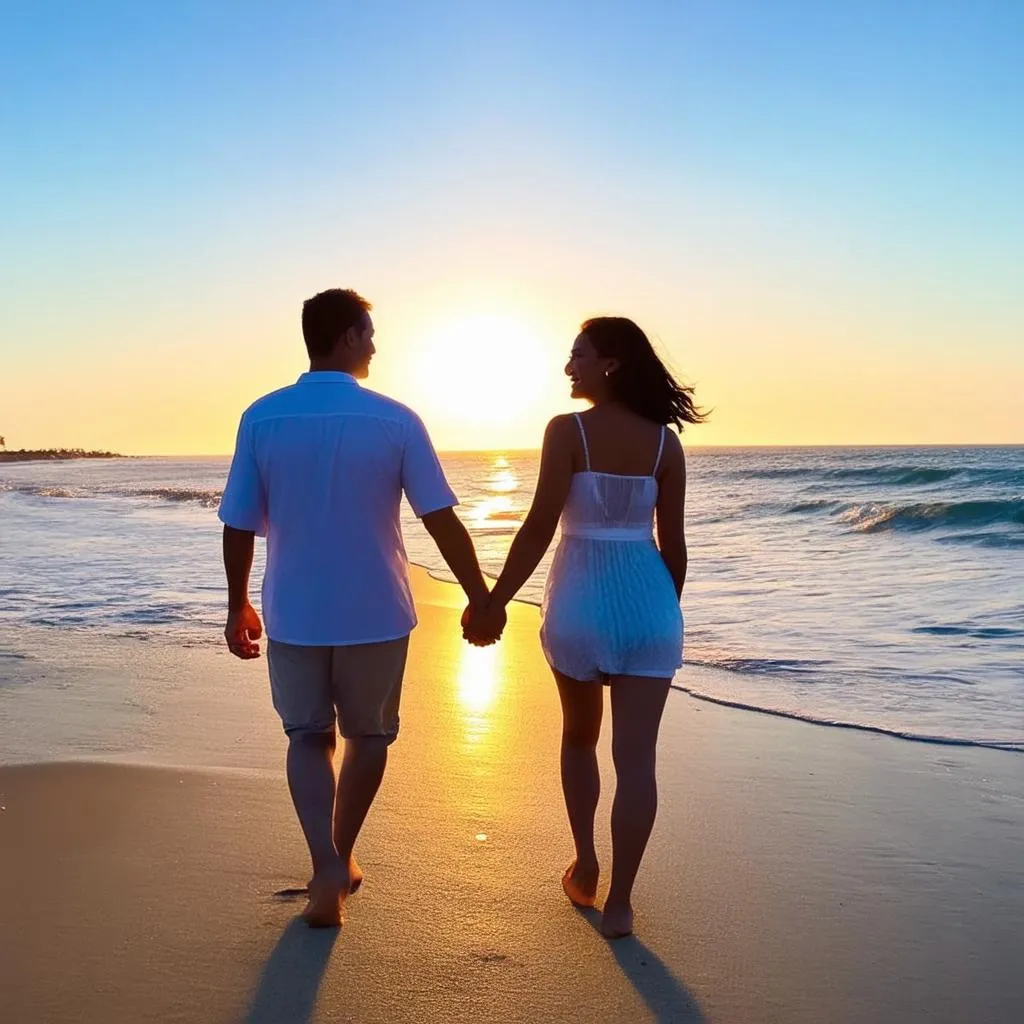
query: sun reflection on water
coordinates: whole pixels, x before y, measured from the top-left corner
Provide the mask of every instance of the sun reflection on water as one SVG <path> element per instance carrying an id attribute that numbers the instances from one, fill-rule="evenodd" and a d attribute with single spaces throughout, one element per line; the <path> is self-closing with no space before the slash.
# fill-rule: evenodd
<path id="1" fill-rule="evenodd" d="M 465 644 L 462 650 L 458 674 L 458 699 L 462 714 L 466 741 L 474 745 L 484 739 L 491 730 L 492 722 L 492 708 L 497 694 L 500 677 L 499 666 L 500 650 L 498 645 L 481 648 Z"/>
<path id="2" fill-rule="evenodd" d="M 498 649 L 497 645 L 486 647 L 475 647 L 467 644 L 463 649 L 458 678 L 458 694 L 460 703 L 468 713 L 481 714 L 487 711 L 493 703 L 498 682 L 497 663 Z"/>
<path id="3" fill-rule="evenodd" d="M 516 473 L 511 469 L 509 461 L 503 456 L 499 456 L 494 459 L 489 476 L 483 486 L 485 496 L 476 501 L 471 514 L 474 527 L 478 529 L 508 529 L 509 524 L 517 524 L 522 518 L 520 510 L 511 496 L 520 487 L 520 480 Z"/>
<path id="4" fill-rule="evenodd" d="M 518 523 L 521 517 L 510 498 L 495 497 L 481 500 L 477 503 L 472 512 L 473 524 L 475 528 L 507 528 L 510 523 Z"/>
<path id="5" fill-rule="evenodd" d="M 511 469 L 501 469 L 491 475 L 488 481 L 488 488 L 491 492 L 498 493 L 505 493 L 513 491 L 517 489 L 519 485 L 519 479 Z"/>

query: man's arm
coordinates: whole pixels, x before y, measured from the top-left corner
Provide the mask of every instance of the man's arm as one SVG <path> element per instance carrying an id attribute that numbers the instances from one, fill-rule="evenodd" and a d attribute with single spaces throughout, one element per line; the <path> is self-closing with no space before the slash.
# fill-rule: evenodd
<path id="1" fill-rule="evenodd" d="M 423 524 L 435 542 L 442 556 L 462 587 L 470 604 L 476 607 L 485 606 L 489 598 L 489 592 L 479 566 L 475 550 L 468 532 L 450 506 L 425 514 L 422 518 Z"/>
<path id="2" fill-rule="evenodd" d="M 223 557 L 228 586 L 228 614 L 225 635 L 229 648 L 234 655 L 243 659 L 259 658 L 260 650 L 258 640 L 262 634 L 262 625 L 258 615 L 249 600 L 249 581 L 254 552 L 255 532 L 238 529 L 225 525 L 223 532 Z"/>
<path id="3" fill-rule="evenodd" d="M 472 609 L 482 609 L 487 603 L 489 595 L 469 534 L 452 509 L 458 501 L 448 484 L 439 460 L 422 421 L 414 414 L 409 415 L 402 466 L 402 487 L 414 512 L 418 515 L 435 542 L 445 561 L 462 586 Z"/>
<path id="4" fill-rule="evenodd" d="M 242 417 L 237 434 L 234 454 L 217 515 L 224 524 L 223 539 L 223 555 L 229 590 L 229 605 L 225 636 L 230 650 L 238 657 L 246 659 L 259 657 L 259 645 L 255 642 L 263 632 L 258 615 L 249 602 L 248 588 L 254 550 L 254 535 L 266 535 L 267 521 L 267 505 L 260 471 L 251 437 L 247 430 L 247 414 Z"/>

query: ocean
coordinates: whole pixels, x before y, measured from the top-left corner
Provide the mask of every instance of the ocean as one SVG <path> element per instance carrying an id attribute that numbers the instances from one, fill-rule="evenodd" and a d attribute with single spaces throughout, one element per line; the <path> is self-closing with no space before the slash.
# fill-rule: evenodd
<path id="1" fill-rule="evenodd" d="M 698 697 L 835 726 L 876 730 L 911 739 L 990 746 L 1024 753 L 1024 446 L 993 447 L 689 449 L 687 529 L 691 565 L 682 601 L 686 626 L 686 662 L 716 669 L 698 674 L 681 669 L 674 684 Z M 27 648 L 49 637 L 67 650 L 82 633 L 120 643 L 159 641 L 184 646 L 221 644 L 224 598 L 217 506 L 229 459 L 148 458 L 0 464 L 0 686 L 4 685 L 3 659 L 27 657 Z M 530 502 L 538 468 L 537 452 L 489 452 L 441 456 L 485 571 L 496 575 Z M 408 508 L 402 510 L 408 557 L 443 578 L 450 578 L 432 542 Z M 521 592 L 520 599 L 539 603 L 550 553 Z M 261 542 L 253 575 L 256 594 L 263 566 Z"/>

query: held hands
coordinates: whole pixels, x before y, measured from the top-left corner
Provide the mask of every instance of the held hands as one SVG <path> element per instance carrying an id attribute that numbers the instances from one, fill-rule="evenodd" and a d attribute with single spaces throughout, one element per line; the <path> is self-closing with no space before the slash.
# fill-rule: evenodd
<path id="1" fill-rule="evenodd" d="M 501 636 L 507 621 L 507 614 L 504 606 L 500 603 L 488 600 L 487 603 L 469 603 L 462 616 L 463 638 L 475 646 L 488 646 L 496 643 Z"/>
<path id="2" fill-rule="evenodd" d="M 224 633 L 230 652 L 243 661 L 260 657 L 259 639 L 262 635 L 262 625 L 258 614 L 249 602 L 237 609 L 230 609 Z"/>

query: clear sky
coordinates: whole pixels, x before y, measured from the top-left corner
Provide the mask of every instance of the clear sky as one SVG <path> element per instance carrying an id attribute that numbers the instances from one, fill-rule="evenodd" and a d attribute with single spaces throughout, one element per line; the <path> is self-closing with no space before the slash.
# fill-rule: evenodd
<path id="1" fill-rule="evenodd" d="M 422 413 L 440 448 L 536 447 L 548 416 L 572 408 L 561 370 L 581 318 L 610 311 L 636 318 L 715 415 L 687 437 L 701 444 L 1024 442 L 1024 5 L 1017 0 L 695 0 L 322 3 L 0 0 L 0 423 L 9 447 L 71 445 L 167 454 L 229 452 L 242 408 L 305 369 L 298 313 L 305 297 L 327 286 L 355 287 L 374 302 L 379 353 L 369 385 L 409 403 Z"/>

